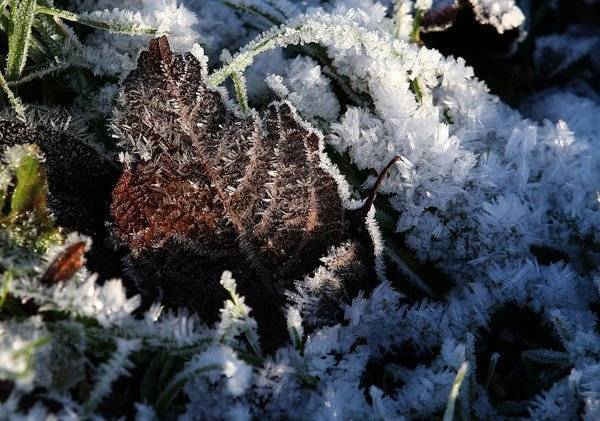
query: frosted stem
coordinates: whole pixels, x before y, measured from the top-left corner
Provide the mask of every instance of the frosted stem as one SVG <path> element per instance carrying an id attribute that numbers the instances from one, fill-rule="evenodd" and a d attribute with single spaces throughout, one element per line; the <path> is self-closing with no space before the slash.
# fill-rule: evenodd
<path id="1" fill-rule="evenodd" d="M 90 15 L 81 14 L 81 15 L 69 11 L 43 6 L 37 6 L 36 13 L 58 17 L 68 21 L 75 22 L 91 27 L 115 33 L 119 33 L 133 35 L 155 35 L 158 33 L 157 29 L 148 27 L 140 27 L 133 24 L 116 23 L 96 18 Z"/>
<path id="2" fill-rule="evenodd" d="M 20 120 L 25 121 L 26 117 L 25 116 L 25 109 L 22 103 L 19 98 L 14 95 L 7 82 L 3 75 L 0 72 L 0 88 L 4 91 L 8 98 L 10 104 L 14 110 Z"/>

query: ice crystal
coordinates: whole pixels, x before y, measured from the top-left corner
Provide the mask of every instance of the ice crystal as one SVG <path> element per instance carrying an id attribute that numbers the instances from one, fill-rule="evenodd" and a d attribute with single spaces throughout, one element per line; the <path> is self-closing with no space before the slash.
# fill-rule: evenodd
<path id="1" fill-rule="evenodd" d="M 516 4 L 514 0 L 470 0 L 478 18 L 483 23 L 488 23 L 496 27 L 499 33 L 519 27 L 523 22 L 525 18 L 523 13 Z"/>
<path id="2" fill-rule="evenodd" d="M 154 0 L 130 1 L 125 4 L 121 1 L 107 0 L 94 1 L 86 0 L 76 0 L 79 10 L 89 13 L 93 16 L 98 16 L 107 21 L 122 22 L 142 28 L 154 28 L 159 33 L 170 33 L 173 46 L 179 50 L 189 51 L 193 45 L 201 40 L 201 36 L 194 28 L 198 21 L 197 17 L 185 6 L 174 0 Z M 134 67 L 137 54 L 147 43 L 148 37 L 132 37 L 124 35 L 112 34 L 100 31 L 91 35 L 86 41 L 86 48 L 84 52 L 86 61 L 91 64 L 94 72 L 99 75 L 112 75 L 123 76 Z"/>
<path id="3" fill-rule="evenodd" d="M 98 367 L 96 374 L 96 383 L 90 393 L 89 398 L 85 405 L 85 412 L 92 413 L 100 403 L 111 391 L 111 384 L 121 376 L 129 374 L 127 370 L 133 366 L 130 360 L 130 355 L 139 349 L 141 344 L 139 340 L 125 340 L 117 338 L 117 349 L 107 362 Z"/>
<path id="4" fill-rule="evenodd" d="M 48 370 L 43 360 L 45 354 L 48 350 L 49 335 L 40 318 L 36 317 L 23 322 L 1 322 L 0 327 L 0 336 L 2 343 L 0 354 L 0 378 L 4 380 L 14 380 L 18 389 L 30 390 L 39 379 L 44 376 L 43 370 Z"/>
<path id="5" fill-rule="evenodd" d="M 330 82 L 323 74 L 320 66 L 312 60 L 308 58 L 299 57 L 291 61 L 284 78 L 278 75 L 270 75 L 268 78 L 269 85 L 280 98 L 285 99 L 292 103 L 303 117 L 309 119 L 320 119 L 328 122 L 337 120 L 340 110 L 340 106 L 337 99 L 331 89 Z"/>

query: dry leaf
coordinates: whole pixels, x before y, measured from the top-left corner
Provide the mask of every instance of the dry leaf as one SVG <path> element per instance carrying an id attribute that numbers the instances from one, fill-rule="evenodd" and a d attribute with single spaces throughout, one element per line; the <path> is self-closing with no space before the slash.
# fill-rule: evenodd
<path id="1" fill-rule="evenodd" d="M 41 284 L 51 285 L 68 280 L 73 277 L 78 270 L 82 268 L 85 263 L 84 255 L 86 251 L 87 245 L 83 240 L 67 246 L 54 260 L 50 265 L 40 280 Z"/>
<path id="2" fill-rule="evenodd" d="M 142 286 L 157 285 L 167 303 L 191 307 L 213 320 L 225 297 L 218 283 L 221 271 L 231 269 L 258 318 L 275 319 L 283 302 L 283 289 L 292 286 L 291 282 L 316 269 L 329 251 L 347 241 L 360 241 L 358 247 L 365 260 L 351 262 L 354 266 L 363 265 L 369 268 L 358 272 L 374 280 L 371 246 L 360 211 L 352 214 L 343 207 L 338 191 L 338 186 L 323 158 L 322 136 L 300 119 L 291 105 L 284 103 L 272 103 L 261 118 L 256 112 L 247 117 L 240 117 L 227 108 L 221 92 L 206 86 L 202 79 L 205 69 L 192 54 L 173 55 L 165 37 L 151 41 L 149 50 L 140 55 L 137 68 L 125 79 L 114 123 L 115 131 L 124 145 L 138 159 L 126 169 L 113 193 L 112 213 L 116 237 L 130 248 L 132 274 Z M 342 288 L 349 289 L 357 275 L 341 269 Z"/>

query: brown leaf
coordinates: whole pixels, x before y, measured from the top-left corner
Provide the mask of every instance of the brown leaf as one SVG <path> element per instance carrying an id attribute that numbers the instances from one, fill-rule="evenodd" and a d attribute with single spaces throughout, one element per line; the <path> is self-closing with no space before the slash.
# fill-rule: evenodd
<path id="1" fill-rule="evenodd" d="M 39 281 L 46 285 L 51 285 L 66 281 L 73 277 L 78 270 L 82 268 L 85 262 L 84 255 L 86 251 L 86 243 L 82 241 L 70 245 L 55 258 Z"/>
<path id="2" fill-rule="evenodd" d="M 114 191 L 111 209 L 116 237 L 130 248 L 132 275 L 144 289 L 154 284 L 167 302 L 191 307 L 209 318 L 215 319 L 224 297 L 218 284 L 220 272 L 231 269 L 258 317 L 275 318 L 273 311 L 283 304 L 282 290 L 291 286 L 291 282 L 316 269 L 321 258 L 336 246 L 346 241 L 357 240 L 357 233 L 365 231 L 361 213 L 352 214 L 344 208 L 338 192 L 338 186 L 326 163 L 322 162 L 323 144 L 322 136 L 301 119 L 291 105 L 285 102 L 271 104 L 262 116 L 255 113 L 243 118 L 226 107 L 222 92 L 207 86 L 202 79 L 205 70 L 192 54 L 173 55 L 165 37 L 151 41 L 149 50 L 140 55 L 137 68 L 125 79 L 114 121 L 114 129 L 122 144 L 137 160 L 126 169 Z M 372 255 L 369 238 L 360 238 L 365 259 L 369 268 Z M 351 282 L 351 276 L 344 276 L 344 282 Z"/>

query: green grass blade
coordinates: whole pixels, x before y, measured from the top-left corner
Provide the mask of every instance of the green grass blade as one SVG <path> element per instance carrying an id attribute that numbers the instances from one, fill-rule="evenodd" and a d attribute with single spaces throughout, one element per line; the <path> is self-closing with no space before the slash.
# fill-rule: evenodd
<path id="1" fill-rule="evenodd" d="M 158 31 L 154 28 L 139 25 L 134 22 L 110 22 L 97 17 L 92 14 L 82 14 L 80 15 L 69 11 L 43 6 L 37 6 L 36 13 L 58 17 L 65 20 L 82 24 L 91 27 L 115 33 L 134 35 L 157 35 Z"/>
<path id="2" fill-rule="evenodd" d="M 232 83 L 233 81 L 234 90 L 238 103 L 243 113 L 246 115 L 248 114 L 250 109 L 248 103 L 248 98 L 244 74 L 236 72 L 231 75 Z"/>
<path id="3" fill-rule="evenodd" d="M 10 19 L 8 35 L 8 53 L 6 73 L 7 79 L 12 81 L 19 79 L 26 63 L 28 51 L 31 39 L 31 30 L 35 14 L 36 6 L 36 0 L 12 0 L 10 3 Z"/>
<path id="4" fill-rule="evenodd" d="M 44 45 L 37 39 L 36 34 L 32 32 L 28 54 L 28 58 L 34 61 L 40 62 L 46 58 L 48 54 Z M 10 26 L 10 12 L 6 11 L 5 12 L 3 8 L 4 13 L 0 13 L 0 32 L 5 32 L 3 33 L 8 34 Z M 35 19 L 33 27 L 35 29 Z"/>
<path id="5" fill-rule="evenodd" d="M 4 91 L 8 98 L 10 104 L 14 110 L 20 120 L 25 121 L 25 111 L 24 107 L 19 98 L 15 96 L 4 77 L 0 71 L 0 88 Z"/>
<path id="6" fill-rule="evenodd" d="M 45 78 L 47 76 L 57 73 L 63 72 L 73 67 L 77 67 L 86 68 L 86 67 L 83 63 L 73 62 L 64 62 L 60 63 L 55 63 L 39 68 L 39 70 L 28 69 L 28 73 L 23 77 L 16 81 L 8 82 L 7 83 L 10 88 L 17 87 L 31 82 L 37 80 Z"/>

